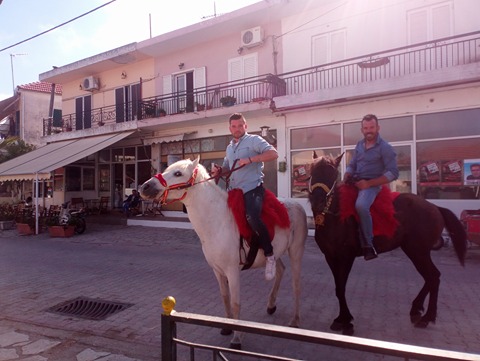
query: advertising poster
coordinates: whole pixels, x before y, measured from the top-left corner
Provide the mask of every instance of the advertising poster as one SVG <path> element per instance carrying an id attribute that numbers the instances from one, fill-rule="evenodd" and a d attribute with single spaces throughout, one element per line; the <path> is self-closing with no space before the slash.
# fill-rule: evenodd
<path id="1" fill-rule="evenodd" d="M 480 185 L 480 159 L 465 159 L 464 162 L 464 179 L 465 185 Z"/>
<path id="2" fill-rule="evenodd" d="M 462 179 L 463 161 L 459 160 L 450 160 L 446 161 L 442 161 L 441 180 L 443 185 L 458 185 L 458 186 L 462 185 Z"/>
<path id="3" fill-rule="evenodd" d="M 419 170 L 419 180 L 422 185 L 438 185 L 440 182 L 440 166 L 439 162 L 435 161 L 429 161 L 420 165 Z"/>

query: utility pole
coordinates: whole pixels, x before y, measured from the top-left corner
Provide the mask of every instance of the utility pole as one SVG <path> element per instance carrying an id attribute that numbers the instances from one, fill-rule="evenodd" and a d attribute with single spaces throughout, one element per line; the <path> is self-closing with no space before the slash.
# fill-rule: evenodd
<path id="1" fill-rule="evenodd" d="M 15 56 L 19 56 L 28 55 L 27 53 L 20 53 L 12 54 L 12 53 L 10 54 L 11 60 L 11 68 L 12 80 L 13 94 L 15 94 L 15 87 L 14 74 L 13 59 Z"/>

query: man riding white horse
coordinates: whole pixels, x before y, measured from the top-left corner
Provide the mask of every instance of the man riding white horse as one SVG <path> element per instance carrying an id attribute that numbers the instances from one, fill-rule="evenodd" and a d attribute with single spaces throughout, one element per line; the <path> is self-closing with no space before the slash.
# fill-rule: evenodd
<path id="1" fill-rule="evenodd" d="M 264 198 L 265 190 L 263 187 L 263 180 L 264 176 L 263 172 L 264 162 L 268 161 L 272 161 L 278 158 L 278 154 L 275 148 L 260 136 L 246 133 L 247 123 L 244 117 L 241 113 L 233 113 L 229 119 L 229 128 L 233 138 L 226 150 L 226 155 L 222 167 L 214 165 L 212 172 L 212 176 L 216 177 L 220 174 L 234 170 L 230 175 L 228 190 L 237 189 L 243 190 L 247 221 L 255 234 L 260 246 L 264 251 L 266 259 L 265 276 L 266 280 L 273 280 L 276 270 L 276 263 L 269 233 L 267 228 L 261 218 L 261 214 Z"/>

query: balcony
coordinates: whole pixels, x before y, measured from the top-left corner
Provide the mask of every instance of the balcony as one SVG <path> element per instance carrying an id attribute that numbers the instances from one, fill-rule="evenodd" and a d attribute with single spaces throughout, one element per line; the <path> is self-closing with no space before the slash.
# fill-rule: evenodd
<path id="1" fill-rule="evenodd" d="M 237 105 L 261 102 L 263 107 L 275 111 L 296 107 L 305 107 L 344 100 L 419 89 L 425 89 L 480 80 L 480 73 L 478 66 L 480 62 L 480 31 L 384 51 L 282 74 L 277 76 L 270 74 L 195 89 L 190 92 L 182 92 L 144 98 L 138 101 L 108 106 L 77 114 L 68 114 L 56 119 L 43 119 L 44 135 L 93 128 L 111 125 L 115 128 L 126 122 L 184 114 L 184 118 L 196 119 L 194 114 Z"/>

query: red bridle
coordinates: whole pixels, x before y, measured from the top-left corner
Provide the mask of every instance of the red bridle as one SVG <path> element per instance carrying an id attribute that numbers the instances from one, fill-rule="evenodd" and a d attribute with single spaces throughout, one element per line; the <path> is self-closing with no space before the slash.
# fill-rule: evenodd
<path id="1" fill-rule="evenodd" d="M 185 182 L 176 184 L 169 186 L 161 173 L 159 173 L 153 176 L 154 178 L 158 179 L 161 184 L 165 189 L 161 197 L 160 201 L 162 205 L 164 205 L 183 200 L 186 196 L 187 192 L 187 189 L 191 187 L 195 184 L 195 180 L 198 172 L 198 168 L 196 167 L 193 172 L 189 180 Z M 168 194 L 170 190 L 181 190 L 184 189 L 186 190 L 180 198 L 174 199 L 168 202 L 167 201 Z"/>

